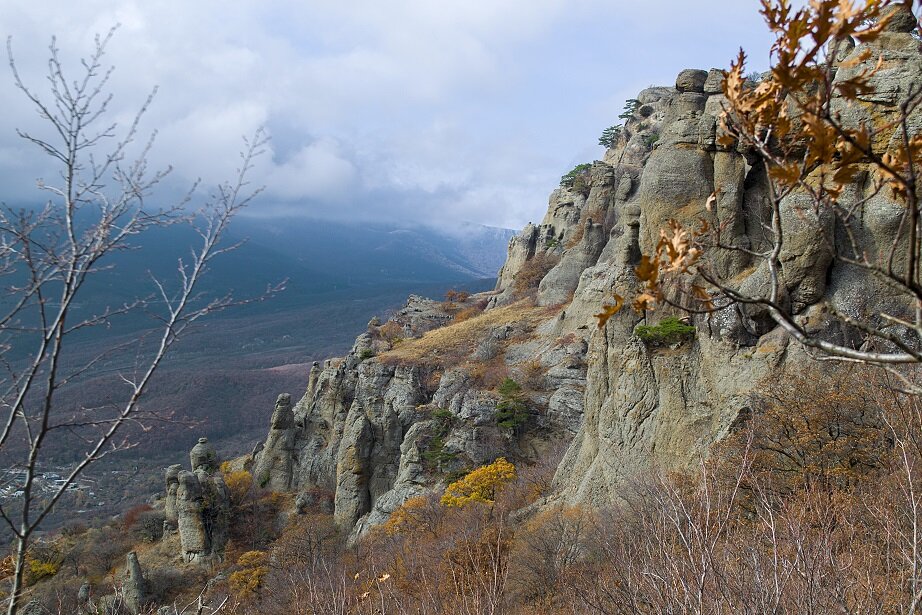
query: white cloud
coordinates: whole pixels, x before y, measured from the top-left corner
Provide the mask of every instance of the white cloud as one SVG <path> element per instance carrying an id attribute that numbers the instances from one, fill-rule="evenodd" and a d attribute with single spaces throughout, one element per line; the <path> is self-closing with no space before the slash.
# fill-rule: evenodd
<path id="1" fill-rule="evenodd" d="M 41 88 L 46 40 L 57 33 L 62 53 L 71 59 L 88 50 L 94 34 L 121 23 L 107 57 L 115 64 L 113 113 L 125 124 L 151 87 L 160 85 L 160 92 L 143 126 L 160 130 L 154 163 L 174 163 L 178 180 L 217 180 L 235 169 L 242 136 L 265 124 L 274 136 L 269 155 L 258 163 L 256 183 L 267 183 L 267 197 L 284 209 L 375 217 L 451 218 L 517 226 L 542 216 L 547 193 L 570 166 L 602 151 L 593 147 L 599 131 L 616 120 L 622 101 L 650 83 L 669 83 L 684 66 L 726 65 L 740 43 L 768 49 L 754 4 L 737 0 L 613 2 L 606 0 L 363 0 L 181 1 L 173 0 L 48 0 L 31 3 L 6 2 L 0 17 L 0 33 L 12 35 L 19 66 L 27 82 Z M 5 192 L 0 199 L 25 198 L 49 166 L 38 154 L 21 151 L 12 128 L 36 126 L 37 120 L 7 79 L 0 76 L 0 176 Z"/>
<path id="2" fill-rule="evenodd" d="M 272 196 L 285 200 L 307 199 L 338 204 L 356 196 L 357 171 L 352 162 L 344 157 L 338 144 L 331 139 L 322 139 L 302 148 L 286 161 L 274 164 L 266 171 L 268 193 Z"/>

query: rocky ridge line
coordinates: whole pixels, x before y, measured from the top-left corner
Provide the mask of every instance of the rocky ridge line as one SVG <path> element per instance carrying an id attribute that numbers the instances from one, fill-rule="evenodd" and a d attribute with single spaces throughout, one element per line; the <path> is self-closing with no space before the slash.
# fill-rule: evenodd
<path id="1" fill-rule="evenodd" d="M 414 297 L 386 323 L 372 321 L 345 357 L 313 364 L 306 393 L 293 405 L 285 394 L 277 402 L 268 438 L 248 462 L 258 483 L 274 490 L 296 492 L 300 503 L 331 501 L 335 520 L 356 538 L 383 521 L 406 500 L 444 485 L 454 475 L 502 456 L 529 463 L 562 441 L 570 444 L 557 472 L 552 500 L 602 506 L 622 498 L 630 479 L 652 465 L 684 469 L 699 462 L 750 407 L 758 384 L 786 370 L 800 370 L 811 360 L 761 311 L 736 307 L 692 319 L 694 335 L 670 346 L 645 343 L 634 332 L 638 324 L 654 324 L 665 315 L 621 311 L 599 331 L 594 317 L 615 290 L 624 293 L 637 287 L 634 270 L 642 253 L 650 253 L 670 218 L 688 224 L 704 216 L 707 197 L 716 194 L 715 216 L 730 241 L 759 251 L 767 245 L 765 226 L 770 210 L 764 169 L 758 159 L 740 147 L 719 147 L 723 72 L 688 69 L 679 73 L 674 87 L 652 87 L 638 93 L 636 107 L 605 157 L 552 193 L 542 223 L 528 225 L 512 239 L 494 291 L 446 303 Z M 843 342 L 851 334 L 828 324 L 829 306 L 843 313 L 871 313 L 898 300 L 888 288 L 834 262 L 826 244 L 843 241 L 833 219 L 813 214 L 797 193 L 782 202 L 784 300 L 791 303 L 803 327 Z M 870 50 L 884 62 L 873 78 L 873 99 L 895 113 L 910 84 L 922 81 L 919 44 L 898 19 Z M 859 237 L 869 251 L 893 238 L 901 210 L 885 195 L 876 195 L 863 208 Z M 738 279 L 741 289 L 756 288 L 766 278 L 765 266 L 737 251 L 711 255 L 725 277 Z M 500 425 L 498 383 L 507 376 L 524 385 L 528 418 L 513 430 Z M 836 109 L 850 125 L 878 120 L 861 107 L 836 102 Z M 850 186 L 848 199 L 858 200 L 874 191 L 871 177 L 861 176 Z M 840 69 L 839 79 L 868 68 L 870 60 Z M 860 45 L 838 60 L 859 58 Z M 922 127 L 917 113 L 912 126 Z"/>

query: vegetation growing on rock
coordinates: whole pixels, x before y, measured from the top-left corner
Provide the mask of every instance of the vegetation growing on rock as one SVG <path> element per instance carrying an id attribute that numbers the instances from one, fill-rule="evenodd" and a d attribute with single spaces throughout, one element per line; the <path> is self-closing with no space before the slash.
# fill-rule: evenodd
<path id="1" fill-rule="evenodd" d="M 269 570 L 267 566 L 267 556 L 265 552 L 256 550 L 243 553 L 237 560 L 236 564 L 238 569 L 231 573 L 229 577 L 229 587 L 238 601 L 252 600 L 258 596 L 263 588 L 264 580 Z"/>
<path id="2" fill-rule="evenodd" d="M 582 177 L 591 169 L 592 165 L 591 163 L 582 163 L 577 165 L 567 173 L 562 176 L 560 180 L 560 185 L 568 187 L 572 187 L 577 180 L 577 179 Z"/>
<path id="3" fill-rule="evenodd" d="M 695 327 L 682 322 L 677 316 L 669 316 L 664 318 L 655 325 L 638 325 L 634 331 L 638 338 L 645 343 L 649 345 L 670 345 L 682 342 L 693 337 L 696 331 Z"/>
<path id="4" fill-rule="evenodd" d="M 601 135 L 598 140 L 598 144 L 610 149 L 621 137 L 623 130 L 623 126 L 619 125 L 613 125 L 603 130 Z"/>
<path id="5" fill-rule="evenodd" d="M 446 489 L 440 500 L 444 506 L 453 507 L 463 507 L 471 503 L 494 504 L 498 493 L 508 483 L 516 479 L 516 468 L 504 458 L 499 458 L 494 462 L 476 469 L 457 481 L 450 484 Z"/>
<path id="6" fill-rule="evenodd" d="M 446 450 L 445 445 L 445 439 L 449 434 L 454 422 L 454 417 L 450 411 L 442 408 L 437 408 L 431 412 L 434 431 L 421 455 L 427 469 L 433 472 L 443 472 L 445 466 L 457 458 L 457 453 Z"/>
<path id="7" fill-rule="evenodd" d="M 510 378 L 506 378 L 497 389 L 500 399 L 497 405 L 496 419 L 499 426 L 516 433 L 528 420 L 528 410 L 523 390 L 517 382 Z"/>
<path id="8" fill-rule="evenodd" d="M 628 120 L 633 119 L 637 111 L 641 105 L 640 101 L 637 99 L 628 99 L 625 103 L 624 107 L 622 111 L 619 115 L 619 119 L 623 119 Z"/>

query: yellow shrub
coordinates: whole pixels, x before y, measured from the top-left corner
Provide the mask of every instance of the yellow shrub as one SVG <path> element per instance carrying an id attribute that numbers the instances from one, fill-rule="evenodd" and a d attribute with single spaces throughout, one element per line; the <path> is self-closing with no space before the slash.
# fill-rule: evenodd
<path id="1" fill-rule="evenodd" d="M 236 564 L 242 568 L 229 575 L 229 587 L 238 600 L 248 599 L 257 596 L 263 585 L 264 579 L 268 572 L 268 568 L 265 564 L 266 558 L 266 553 L 262 551 L 250 551 L 243 553 L 238 559 Z"/>
<path id="2" fill-rule="evenodd" d="M 36 559 L 30 559 L 28 562 L 28 573 L 27 584 L 31 585 L 40 581 L 46 578 L 52 577 L 58 573 L 60 567 L 59 564 L 54 562 Z"/>
<path id="3" fill-rule="evenodd" d="M 502 487 L 516 478 L 516 467 L 504 458 L 499 458 L 494 462 L 476 469 L 447 487 L 440 501 L 444 505 L 450 507 L 462 507 L 472 502 L 492 504 L 498 492 Z"/>
<path id="4" fill-rule="evenodd" d="M 419 496 L 410 499 L 393 511 L 388 519 L 383 525 L 383 531 L 389 535 L 395 535 L 403 533 L 407 531 L 412 531 L 424 522 L 420 513 L 426 506 L 427 502 L 427 498 L 423 496 Z"/>
<path id="5" fill-rule="evenodd" d="M 229 492 L 231 501 L 234 506 L 238 506 L 244 501 L 251 490 L 253 483 L 253 478 L 250 472 L 243 470 L 238 471 L 224 471 L 224 480 Z"/>

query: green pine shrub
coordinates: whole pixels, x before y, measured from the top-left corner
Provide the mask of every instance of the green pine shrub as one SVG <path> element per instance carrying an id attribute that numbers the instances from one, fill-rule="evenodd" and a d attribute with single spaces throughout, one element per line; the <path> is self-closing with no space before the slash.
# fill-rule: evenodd
<path id="1" fill-rule="evenodd" d="M 648 345 L 670 345 L 683 342 L 693 337 L 696 331 L 695 327 L 684 323 L 674 316 L 670 316 L 665 318 L 655 325 L 638 325 L 634 332 L 641 341 Z"/>

